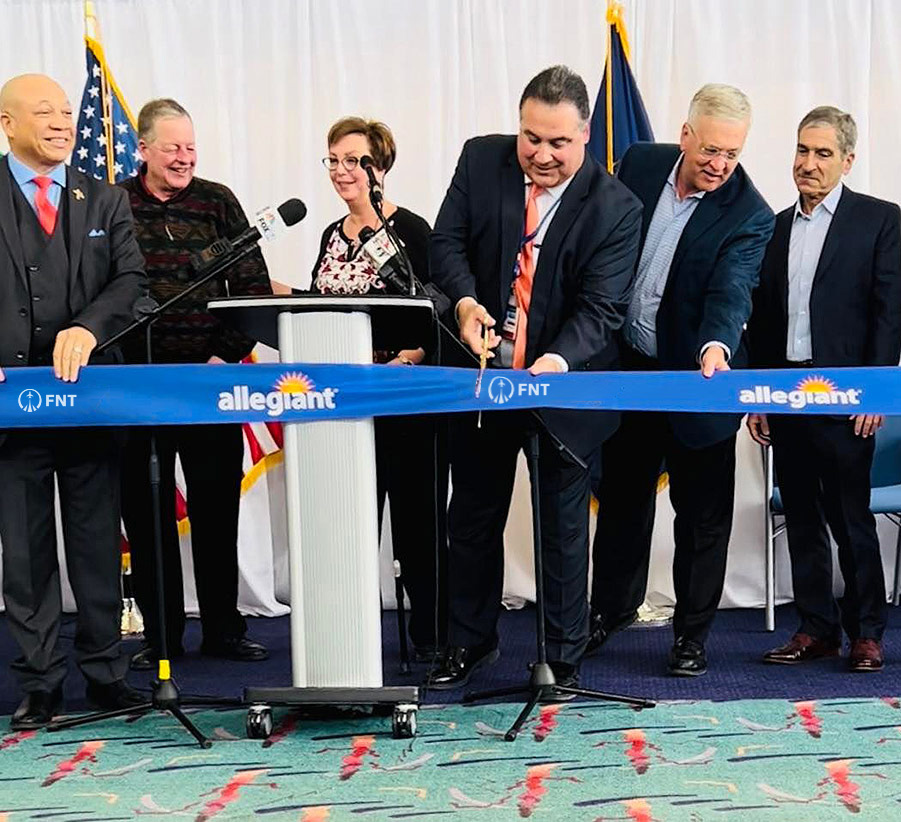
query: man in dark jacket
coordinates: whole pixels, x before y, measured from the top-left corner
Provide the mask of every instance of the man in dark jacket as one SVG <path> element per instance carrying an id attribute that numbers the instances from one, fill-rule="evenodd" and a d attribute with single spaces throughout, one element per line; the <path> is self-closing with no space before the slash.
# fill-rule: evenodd
<path id="1" fill-rule="evenodd" d="M 623 329 L 623 368 L 631 370 L 700 370 L 699 383 L 719 371 L 747 365 L 742 337 L 766 244 L 772 234 L 773 214 L 738 161 L 750 125 L 751 107 L 743 92 L 730 86 L 709 84 L 696 92 L 678 145 L 636 144 L 624 155 L 618 176 L 644 203 L 641 250 L 634 291 Z M 591 648 L 596 648 L 614 631 L 632 622 L 645 595 L 659 473 L 665 460 L 670 482 L 670 497 L 676 512 L 673 577 L 676 595 L 674 622 L 675 641 L 667 663 L 670 674 L 695 676 L 707 672 L 705 642 L 722 593 L 734 502 L 735 438 L 741 417 L 736 415 L 627 412 L 617 433 L 603 446 L 598 526 L 594 546 Z"/>
<path id="2" fill-rule="evenodd" d="M 72 109 L 60 85 L 43 75 L 22 75 L 11 80 L 0 89 L 0 122 L 10 144 L 10 154 L 0 160 L 0 367 L 53 366 L 57 377 L 75 383 L 81 367 L 115 360 L 116 353 L 92 354 L 94 348 L 130 323 L 135 301 L 146 292 L 146 279 L 125 194 L 63 165 L 75 142 Z M 120 652 L 119 436 L 108 429 L 49 429 L 20 429 L 0 434 L 0 535 L 3 564 L 3 589 L 7 621 L 22 654 L 11 665 L 26 696 L 10 720 L 14 731 L 45 726 L 60 708 L 67 660 L 59 645 L 61 599 L 56 540 L 54 477 L 58 486 L 69 578 L 78 604 L 75 659 L 87 681 L 87 697 L 104 709 L 124 708 L 145 702 L 146 698 L 126 685 L 127 658 Z"/>
<path id="3" fill-rule="evenodd" d="M 857 130 L 852 116 L 828 105 L 808 112 L 799 125 L 793 172 L 800 199 L 777 216 L 775 232 L 766 252 L 749 328 L 753 364 L 765 368 L 818 368 L 856 366 L 897 366 L 901 355 L 901 212 L 896 204 L 857 194 L 840 181 L 853 165 Z M 776 474 L 785 512 L 795 602 L 801 623 L 788 643 L 765 654 L 766 662 L 789 664 L 840 654 L 843 626 L 851 643 L 849 662 L 852 672 L 879 671 L 883 665 L 882 637 L 886 624 L 886 589 L 874 517 L 870 510 L 870 473 L 874 452 L 874 434 L 884 421 L 882 415 L 751 415 L 747 424 L 754 439 L 763 444 L 772 443 Z M 836 542 L 846 590 L 840 603 L 833 597 L 833 565 L 829 529 Z"/>
<path id="4" fill-rule="evenodd" d="M 481 351 L 483 328 L 488 327 L 493 365 L 528 369 L 531 374 L 615 368 L 617 354 L 614 333 L 621 324 L 631 284 L 638 242 L 640 207 L 635 198 L 587 154 L 589 103 L 583 80 L 568 69 L 559 65 L 541 72 L 527 85 L 520 102 L 519 136 L 490 136 L 471 139 L 465 145 L 433 231 L 430 256 L 432 278 L 454 302 L 461 340 L 475 352 Z M 496 624 L 501 606 L 503 575 L 503 534 L 513 487 L 517 456 L 535 422 L 528 413 L 496 412 L 452 415 L 451 428 L 452 498 L 449 511 L 449 647 L 443 664 L 430 681 L 434 688 L 462 686 L 476 668 L 497 658 Z M 583 461 L 616 426 L 617 415 L 596 412 L 542 411 L 539 466 L 548 656 L 559 683 L 574 685 L 587 639 L 587 580 L 589 480 L 588 471 L 557 445 L 561 442 Z M 492 396 L 491 370 L 482 390 Z"/>

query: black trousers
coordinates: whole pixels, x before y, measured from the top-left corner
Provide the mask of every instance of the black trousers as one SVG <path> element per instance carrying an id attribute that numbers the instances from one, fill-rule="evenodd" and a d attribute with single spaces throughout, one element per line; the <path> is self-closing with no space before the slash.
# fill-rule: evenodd
<path id="1" fill-rule="evenodd" d="M 870 474 L 874 451 L 874 439 L 855 436 L 852 421 L 845 417 L 796 416 L 768 416 L 773 446 L 774 466 L 785 512 L 795 603 L 800 615 L 800 631 L 819 638 L 840 641 L 842 626 L 852 641 L 858 638 L 882 639 L 887 619 L 886 588 L 874 515 L 870 511 Z M 845 584 L 844 595 L 838 603 L 833 595 L 832 550 L 828 530 L 838 545 L 838 560 Z"/>
<path id="2" fill-rule="evenodd" d="M 483 412 L 481 429 L 477 427 L 475 414 L 453 414 L 451 421 L 451 461 L 452 493 L 449 511 L 449 645 L 468 647 L 497 641 L 496 627 L 501 607 L 504 570 L 503 536 L 513 489 L 518 451 L 526 445 L 532 419 L 526 412 Z M 588 552 L 589 472 L 562 456 L 545 433 L 541 433 L 539 458 L 540 510 L 541 514 L 548 660 L 579 664 L 588 636 L 587 579 Z"/>
<path id="3" fill-rule="evenodd" d="M 413 644 L 424 649 L 445 643 L 447 627 L 447 599 L 446 595 L 448 463 L 447 448 L 447 418 L 443 415 L 378 417 L 375 422 L 379 524 L 380 528 L 386 493 L 390 502 L 391 533 L 394 557 L 400 563 L 402 582 L 410 601 L 409 635 Z"/>
<path id="4" fill-rule="evenodd" d="M 614 622 L 640 607 L 646 592 L 659 473 L 664 461 L 669 475 L 671 501 L 675 511 L 673 580 L 676 596 L 674 635 L 704 642 L 714 619 L 723 588 L 733 512 L 735 472 L 735 436 L 705 448 L 691 449 L 680 443 L 671 430 L 666 413 L 625 412 L 619 430 L 602 446 L 598 524 L 593 547 L 592 610 Z"/>
<path id="5" fill-rule="evenodd" d="M 57 556 L 54 475 L 58 484 L 67 567 L 78 610 L 74 647 L 76 663 L 87 679 L 106 684 L 125 677 L 128 661 L 120 652 L 121 593 L 120 588 L 119 444 L 116 431 L 81 428 L 8 432 L 0 448 L 0 537 L 3 549 L 3 591 L 8 623 L 22 654 L 10 665 L 24 691 L 50 691 L 62 683 L 66 672 L 66 659 L 59 646 L 61 607 L 60 576 Z"/>
<path id="6" fill-rule="evenodd" d="M 185 481 L 195 579 L 204 641 L 213 642 L 244 635 L 247 625 L 237 609 L 238 579 L 237 537 L 244 445 L 241 425 L 207 425 L 165 426 L 156 429 L 161 478 L 162 539 L 165 612 L 168 650 L 173 654 L 181 652 L 185 622 L 182 567 L 175 507 L 175 455 L 180 455 Z M 135 597 L 144 616 L 146 638 L 151 647 L 160 648 L 158 600 L 153 553 L 153 518 L 149 475 L 150 429 L 131 428 L 122 468 L 122 511 L 131 548 Z"/>

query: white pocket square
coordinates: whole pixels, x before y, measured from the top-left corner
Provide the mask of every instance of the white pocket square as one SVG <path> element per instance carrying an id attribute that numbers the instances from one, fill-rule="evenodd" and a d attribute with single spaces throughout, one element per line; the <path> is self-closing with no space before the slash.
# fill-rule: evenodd
<path id="1" fill-rule="evenodd" d="M 94 238 L 98 238 L 106 236 L 106 233 L 104 229 L 100 229 L 94 228 L 88 233 L 88 237 Z"/>

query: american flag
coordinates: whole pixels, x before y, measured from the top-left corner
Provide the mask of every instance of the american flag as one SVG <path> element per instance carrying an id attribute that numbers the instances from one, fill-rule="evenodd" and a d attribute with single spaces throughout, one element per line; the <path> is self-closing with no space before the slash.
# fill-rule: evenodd
<path id="1" fill-rule="evenodd" d="M 80 171 L 114 184 L 136 175 L 141 165 L 135 121 L 108 67 L 99 38 L 99 28 L 93 9 L 93 3 L 86 3 L 86 51 L 87 77 L 78 117 L 76 141 L 71 164 Z"/>

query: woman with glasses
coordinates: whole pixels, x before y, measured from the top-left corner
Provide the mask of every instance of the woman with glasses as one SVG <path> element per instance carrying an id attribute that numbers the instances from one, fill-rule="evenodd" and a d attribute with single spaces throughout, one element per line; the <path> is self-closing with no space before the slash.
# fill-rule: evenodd
<path id="1" fill-rule="evenodd" d="M 379 417 L 375 421 L 379 522 L 381 518 L 386 492 L 390 501 L 393 549 L 411 605 L 409 632 L 414 648 L 414 658 L 427 662 L 444 641 L 446 612 L 443 583 L 446 548 L 447 461 L 444 416 L 430 415 Z M 368 176 L 360 161 L 370 156 L 376 180 L 384 187 L 384 178 L 395 162 L 396 148 L 390 129 L 383 123 L 350 116 L 336 122 L 328 132 L 328 155 L 321 160 L 337 193 L 349 212 L 327 226 L 323 232 L 319 255 L 314 266 L 311 291 L 331 295 L 385 293 L 388 289 L 359 238 L 366 227 L 378 232 L 381 226 L 371 202 Z M 422 282 L 428 281 L 428 244 L 430 228 L 426 220 L 384 198 L 382 212 L 404 246 L 416 277 Z M 424 346 L 389 352 L 374 352 L 374 361 L 394 365 L 418 365 L 427 358 Z"/>

